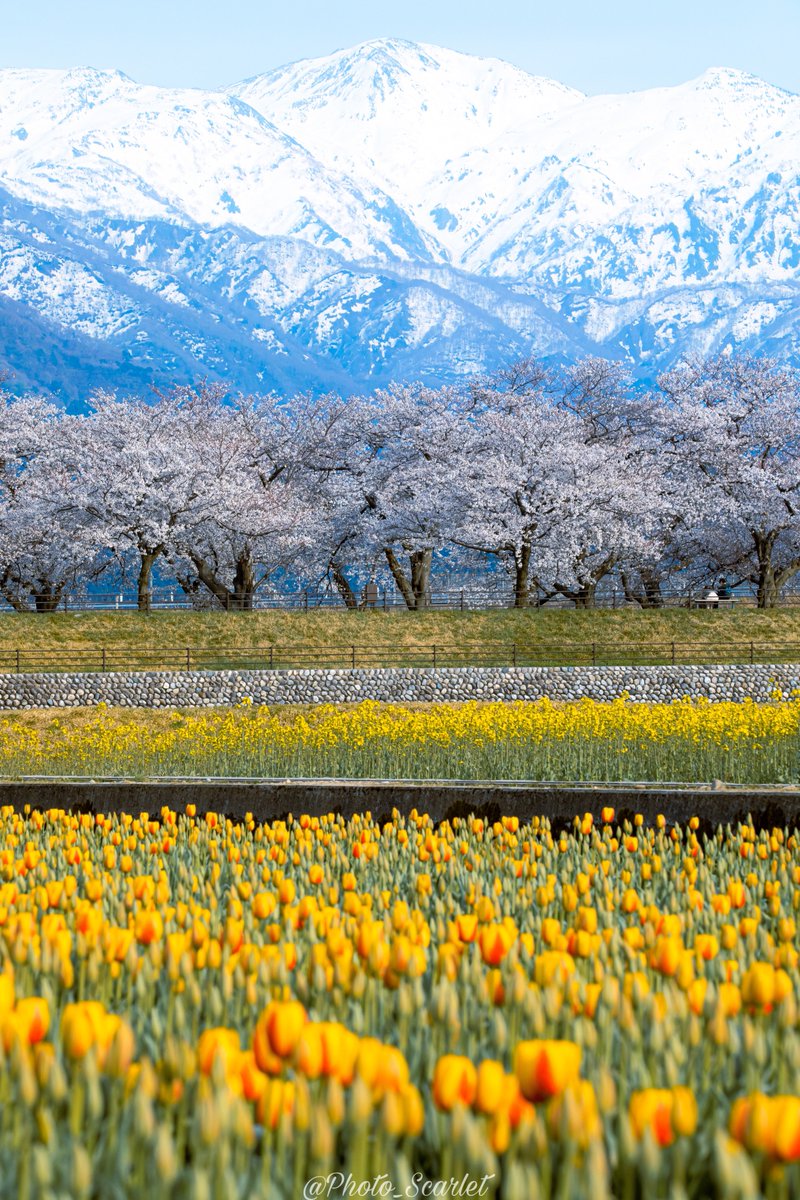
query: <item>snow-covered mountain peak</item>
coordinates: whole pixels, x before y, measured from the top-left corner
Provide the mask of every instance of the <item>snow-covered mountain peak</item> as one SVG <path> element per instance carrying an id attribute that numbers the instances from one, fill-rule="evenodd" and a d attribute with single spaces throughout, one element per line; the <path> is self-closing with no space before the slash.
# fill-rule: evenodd
<path id="1" fill-rule="evenodd" d="M 730 91 L 742 93 L 775 93 L 791 96 L 793 93 L 769 83 L 758 76 L 740 69 L 722 66 L 713 66 L 708 68 L 688 84 L 698 89 L 706 89 Z"/>
<path id="2" fill-rule="evenodd" d="M 80 70 L 66 72 L 0 73 L 0 179 L 13 194 L 37 204 L 78 213 L 102 213 L 117 218 L 187 220 L 209 226 L 238 224 L 257 234 L 297 236 L 356 257 L 407 257 L 410 237 L 415 253 L 427 258 L 425 246 L 392 201 L 370 184 L 361 187 L 321 163 L 306 149 L 236 95 L 192 89 L 168 89 L 135 83 L 122 73 Z"/>
<path id="3" fill-rule="evenodd" d="M 484 156 L 524 120 L 545 119 L 582 101 L 582 94 L 555 81 L 534 76 L 501 60 L 475 57 L 432 45 L 390 39 L 371 42 L 318 59 L 302 61 L 251 79 L 229 89 L 311 150 L 321 161 L 360 180 L 371 181 L 397 199 L 433 242 L 456 220 L 452 212 L 443 208 L 436 187 L 448 165 L 474 155 Z"/>
<path id="4" fill-rule="evenodd" d="M 341 50 L 316 60 L 306 60 L 293 66 L 305 65 L 310 68 L 317 64 L 320 79 L 328 78 L 338 85 L 373 85 L 384 81 L 390 86 L 397 85 L 403 75 L 408 76 L 417 70 L 439 70 L 439 62 L 419 44 L 401 39 L 387 38 L 367 41 L 346 50 Z"/>
<path id="5" fill-rule="evenodd" d="M 247 92 L 266 101 L 271 98 L 284 100 L 301 111 L 308 103 L 315 107 L 341 99 L 353 110 L 366 98 L 359 93 L 378 91 L 384 100 L 392 90 L 410 91 L 424 99 L 427 88 L 435 89 L 443 82 L 454 91 L 454 102 L 466 90 L 480 95 L 489 93 L 504 81 L 507 86 L 512 81 L 519 90 L 555 98 L 577 97 L 582 94 L 556 81 L 535 76 L 502 60 L 466 54 L 435 45 L 393 38 L 371 40 L 316 59 L 301 60 L 252 77 L 228 89 L 239 94 Z"/>

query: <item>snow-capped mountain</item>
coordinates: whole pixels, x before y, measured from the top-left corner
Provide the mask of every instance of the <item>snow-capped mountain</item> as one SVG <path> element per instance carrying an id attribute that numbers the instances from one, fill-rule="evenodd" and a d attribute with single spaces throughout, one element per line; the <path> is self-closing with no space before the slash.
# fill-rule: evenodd
<path id="1" fill-rule="evenodd" d="M 220 376 L 246 388 L 358 388 L 399 378 L 447 379 L 490 368 L 530 350 L 560 360 L 591 351 L 629 359 L 646 375 L 684 354 L 732 344 L 800 358 L 800 98 L 741 72 L 717 68 L 682 86 L 623 95 L 590 97 L 502 62 L 389 39 L 274 70 L 221 92 L 143 87 L 117 71 L 0 70 L 0 361 L 22 386 L 53 388 L 77 403 L 96 382 L 139 391 L 151 380 Z"/>
<path id="2" fill-rule="evenodd" d="M 372 180 L 401 203 L 441 252 L 452 248 L 454 259 L 464 238 L 463 209 L 448 175 L 458 183 L 461 170 L 477 170 L 483 162 L 492 162 L 519 138 L 520 123 L 546 123 L 562 110 L 572 108 L 583 99 L 582 94 L 550 80 L 537 78 L 498 60 L 475 58 L 436 47 L 390 40 L 362 45 L 354 50 L 284 67 L 229 89 L 259 112 L 273 114 L 273 119 L 325 163 L 361 180 Z M 490 184 L 495 194 L 504 181 L 497 175 Z M 453 212 L 443 201 L 453 201 Z"/>

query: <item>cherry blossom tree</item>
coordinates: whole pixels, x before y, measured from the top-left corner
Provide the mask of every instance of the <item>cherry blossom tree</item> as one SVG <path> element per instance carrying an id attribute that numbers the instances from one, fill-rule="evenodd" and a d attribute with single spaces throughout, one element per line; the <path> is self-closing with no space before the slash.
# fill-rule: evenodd
<path id="1" fill-rule="evenodd" d="M 335 396 L 318 399 L 302 395 L 283 401 L 274 396 L 233 398 L 224 403 L 207 404 L 201 418 L 182 429 L 182 449 L 196 498 L 182 526 L 176 565 L 181 580 L 189 591 L 200 584 L 226 609 L 251 609 L 256 592 L 281 573 L 308 574 L 312 563 L 329 562 L 339 535 L 323 484 L 341 470 L 342 404 Z"/>
<path id="2" fill-rule="evenodd" d="M 628 382 L 616 365 L 589 359 L 561 376 L 528 359 L 496 378 L 496 388 L 484 383 L 476 394 L 480 408 L 473 419 L 473 439 L 461 479 L 465 492 L 457 540 L 507 563 L 514 576 L 514 605 L 528 605 L 533 584 L 545 601 L 561 595 L 579 606 L 592 606 L 599 582 L 626 561 L 642 562 L 647 554 L 647 532 L 653 525 L 654 501 L 643 497 L 640 483 L 647 422 L 627 392 Z"/>
<path id="3" fill-rule="evenodd" d="M 16 611 L 52 612 L 78 577 L 97 578 L 103 567 L 98 550 L 84 535 L 79 521 L 63 507 L 63 493 L 84 462 L 72 459 L 62 434 L 78 419 L 61 415 L 56 407 L 37 398 L 27 397 L 13 401 L 6 397 L 0 398 L 0 593 Z"/>
<path id="4" fill-rule="evenodd" d="M 433 556 L 451 543 L 462 470 L 466 467 L 465 449 L 467 442 L 470 399 L 454 388 L 432 389 L 419 384 L 393 387 L 376 393 L 362 408 L 354 408 L 352 416 L 359 422 L 366 451 L 358 476 L 363 498 L 364 537 L 373 545 L 381 548 L 396 586 L 410 609 L 423 609 L 430 605 Z"/>
<path id="5" fill-rule="evenodd" d="M 453 535 L 458 544 L 496 559 L 513 572 L 515 606 L 528 605 L 532 578 L 550 583 L 559 575 L 567 542 L 579 533 L 580 484 L 584 474 L 585 448 L 580 439 L 578 423 L 570 415 L 557 412 L 545 399 L 515 396 L 491 397 L 492 402 L 477 416 L 465 444 L 466 460 L 455 484 L 461 502 L 456 506 L 459 514 Z"/>
<path id="6" fill-rule="evenodd" d="M 180 546 L 185 522 L 189 520 L 201 498 L 202 480 L 199 465 L 185 454 L 189 432 L 207 427 L 224 396 L 223 389 L 200 387 L 195 391 L 181 389 L 157 395 L 150 401 L 140 398 L 120 400 L 113 394 L 99 391 L 91 397 L 87 417 L 70 423 L 62 436 L 70 459 L 81 463 L 64 492 L 63 507 L 82 523 L 124 571 L 132 557 L 135 564 L 138 609 L 146 612 L 150 605 L 153 570 L 159 559 L 176 555 Z"/>
<path id="7" fill-rule="evenodd" d="M 754 584 L 759 608 L 774 607 L 782 588 L 800 569 L 800 374 L 769 359 L 725 354 L 711 360 L 691 362 L 661 376 L 658 383 L 666 400 L 659 413 L 660 450 L 668 477 L 681 501 L 681 521 L 675 537 L 686 557 L 711 579 L 720 573 Z"/>

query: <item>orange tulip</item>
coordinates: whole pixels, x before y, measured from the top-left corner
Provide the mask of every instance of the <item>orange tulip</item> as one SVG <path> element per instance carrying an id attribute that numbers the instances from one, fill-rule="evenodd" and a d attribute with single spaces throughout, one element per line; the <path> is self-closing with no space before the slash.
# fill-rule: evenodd
<path id="1" fill-rule="evenodd" d="M 783 1095 L 769 1097 L 757 1091 L 735 1101 L 730 1114 L 729 1131 L 733 1138 L 748 1149 L 785 1162 L 800 1161 L 800 1097 Z"/>
<path id="2" fill-rule="evenodd" d="M 698 978 L 691 983 L 687 990 L 687 998 L 689 1005 L 691 1011 L 697 1015 L 701 1015 L 704 1009 L 707 986 L 707 980 L 703 978 Z"/>
<path id="3" fill-rule="evenodd" d="M 475 937 L 477 926 L 477 914 L 473 913 L 460 914 L 455 917 L 458 939 L 462 942 L 469 943 L 473 941 Z"/>
<path id="4" fill-rule="evenodd" d="M 680 938 L 672 936 L 663 936 L 658 938 L 650 957 L 650 964 L 654 969 L 667 976 L 674 976 L 680 964 L 684 948 Z"/>
<path id="5" fill-rule="evenodd" d="M 259 1020 L 264 1022 L 267 1039 L 272 1052 L 282 1059 L 290 1057 L 298 1042 L 302 1031 L 308 1019 L 304 1006 L 298 1001 L 273 1001 L 267 1007 Z"/>
<path id="6" fill-rule="evenodd" d="M 60 1025 L 62 1042 L 66 1053 L 72 1059 L 83 1059 L 96 1040 L 96 1032 L 97 1022 L 93 1018 L 91 1010 L 83 1003 L 67 1004 L 63 1011 Z"/>
<path id="7" fill-rule="evenodd" d="M 321 1027 L 319 1023 L 308 1022 L 302 1028 L 294 1052 L 294 1063 L 298 1072 L 310 1079 L 316 1079 L 323 1073 L 324 1065 L 324 1050 Z"/>
<path id="8" fill-rule="evenodd" d="M 742 1003 L 742 998 L 740 988 L 735 984 L 731 982 L 724 982 L 720 984 L 718 993 L 719 1003 L 724 1016 L 728 1017 L 735 1016 L 741 1011 Z"/>
<path id="9" fill-rule="evenodd" d="M 577 911 L 577 929 L 593 935 L 597 932 L 598 923 L 597 912 L 595 908 L 588 906 L 580 906 Z"/>
<path id="10" fill-rule="evenodd" d="M 50 1023 L 50 1016 L 47 1001 L 40 997 L 32 997 L 19 1000 L 14 1011 L 16 1030 L 21 1039 L 29 1044 L 33 1045 L 43 1040 L 48 1031 Z"/>
<path id="11" fill-rule="evenodd" d="M 524 1096 L 535 1103 L 559 1094 L 568 1086 L 578 1080 L 581 1060 L 581 1048 L 574 1042 L 563 1040 L 533 1040 L 517 1043 L 514 1055 L 514 1070 Z"/>
<path id="12" fill-rule="evenodd" d="M 632 1093 L 629 1104 L 629 1116 L 634 1136 L 639 1140 L 648 1128 L 657 1144 L 662 1147 L 670 1146 L 677 1136 L 687 1136 L 694 1132 L 697 1122 L 697 1105 L 693 1094 L 689 1088 L 676 1087 L 671 1089 L 648 1088 Z"/>
<path id="13" fill-rule="evenodd" d="M 575 971 L 575 962 L 571 955 L 562 951 L 550 950 L 541 953 L 536 957 L 534 973 L 535 981 L 540 987 L 546 987 L 554 983 L 564 984 Z"/>
<path id="14" fill-rule="evenodd" d="M 433 1099 L 437 1107 L 443 1111 L 449 1111 L 458 1103 L 468 1106 L 472 1104 L 477 1092 L 477 1072 L 472 1062 L 464 1056 L 446 1055 L 440 1058 L 435 1066 L 432 1088 Z"/>
<path id="15" fill-rule="evenodd" d="M 135 938 L 141 945 L 149 945 L 155 941 L 160 940 L 163 934 L 163 920 L 158 910 L 146 910 L 138 913 L 136 917 L 134 929 Z"/>
<path id="16" fill-rule="evenodd" d="M 359 1048 L 359 1038 L 339 1022 L 321 1022 L 320 1026 L 323 1055 L 323 1074 L 337 1078 L 345 1086 L 350 1084 L 354 1077 Z"/>
<path id="17" fill-rule="evenodd" d="M 13 1009 L 15 1000 L 15 988 L 13 975 L 9 971 L 5 971 L 0 974 L 0 1020 Z"/>
<path id="18" fill-rule="evenodd" d="M 394 1047 L 383 1044 L 375 1037 L 360 1038 L 355 1067 L 355 1072 L 366 1085 L 379 1095 L 387 1091 L 401 1091 L 409 1084 L 409 1072 L 408 1065 L 401 1051 Z"/>
<path id="19" fill-rule="evenodd" d="M 774 1005 L 779 1003 L 794 990 L 791 979 L 783 969 L 776 970 L 770 962 L 756 961 L 750 965 L 742 980 L 741 993 L 743 1003 L 753 1009 L 760 1009 L 766 1013 L 771 1012 Z"/>
<path id="20" fill-rule="evenodd" d="M 419 1090 L 413 1085 L 407 1085 L 400 1094 L 403 1110 L 403 1130 L 408 1136 L 415 1137 L 421 1133 L 425 1124 L 425 1114 L 424 1105 Z"/>
<path id="21" fill-rule="evenodd" d="M 505 1071 L 501 1062 L 493 1060 L 484 1060 L 478 1065 L 477 1074 L 476 1092 L 474 1103 L 477 1111 L 489 1115 L 495 1112 L 503 1100 L 506 1094 L 505 1081 Z"/>
<path id="22" fill-rule="evenodd" d="M 258 1120 L 269 1129 L 273 1130 L 277 1129 L 282 1116 L 291 1117 L 295 1104 L 295 1085 L 293 1081 L 286 1081 L 270 1079 L 257 1101 L 256 1112 Z"/>
<path id="23" fill-rule="evenodd" d="M 492 924 L 482 926 L 479 936 L 479 942 L 482 958 L 487 965 L 496 966 L 503 960 L 513 944 L 515 937 L 511 930 L 504 924 Z"/>
<path id="24" fill-rule="evenodd" d="M 694 949 L 698 956 L 704 960 L 708 961 L 715 957 L 719 952 L 719 943 L 717 937 L 711 934 L 700 934 L 695 938 Z"/>
<path id="25" fill-rule="evenodd" d="M 206 1029 L 200 1036 L 197 1047 L 197 1061 L 200 1071 L 206 1075 L 210 1075 L 216 1061 L 221 1061 L 226 1075 L 239 1064 L 241 1050 L 238 1033 L 234 1030 L 224 1027 Z"/>

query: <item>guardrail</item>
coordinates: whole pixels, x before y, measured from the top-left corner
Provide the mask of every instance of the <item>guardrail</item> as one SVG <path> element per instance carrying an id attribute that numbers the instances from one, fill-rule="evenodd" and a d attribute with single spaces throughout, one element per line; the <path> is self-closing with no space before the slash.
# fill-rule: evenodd
<path id="1" fill-rule="evenodd" d="M 351 645 L 311 649 L 276 644 L 256 647 L 205 647 L 135 648 L 91 647 L 50 650 L 22 647 L 0 649 L 0 673 L 38 673 L 144 671 L 332 669 L 478 667 L 645 665 L 780 664 L 800 662 L 800 642 L 777 642 L 751 641 L 719 642 L 670 641 L 621 644 L 617 642 L 526 642 L 434 643 L 400 647 L 393 645 Z"/>

